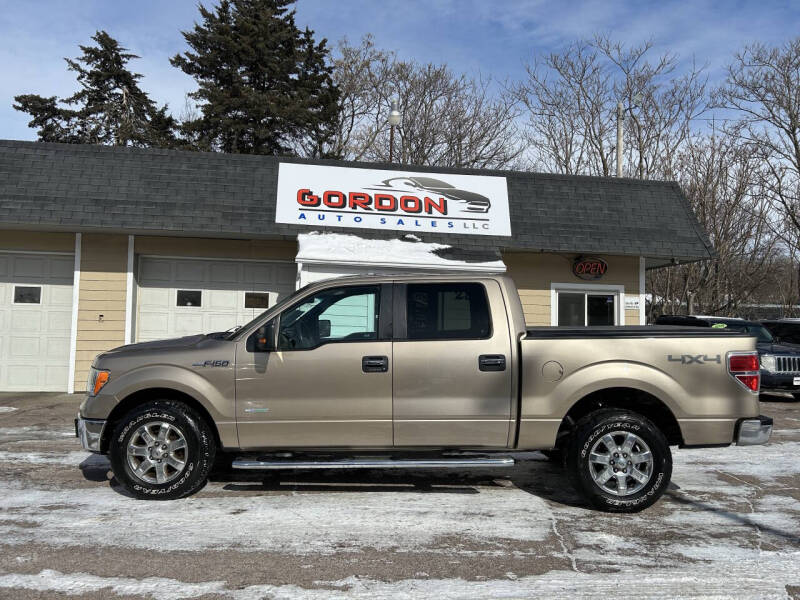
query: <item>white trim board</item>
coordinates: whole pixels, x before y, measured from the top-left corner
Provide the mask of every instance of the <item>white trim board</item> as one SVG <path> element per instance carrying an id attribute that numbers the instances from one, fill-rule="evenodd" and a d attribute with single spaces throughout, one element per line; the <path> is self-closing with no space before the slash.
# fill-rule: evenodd
<path id="1" fill-rule="evenodd" d="M 78 314 L 79 306 L 79 293 L 81 266 L 81 233 L 75 233 L 75 240 L 73 286 L 71 332 L 68 381 L 67 392 L 71 394 L 75 392 L 75 369 L 77 345 Z"/>
<path id="2" fill-rule="evenodd" d="M 639 325 L 646 325 L 646 302 L 645 298 L 646 278 L 646 258 L 640 255 L 639 262 Z"/>
<path id="3" fill-rule="evenodd" d="M 558 326 L 557 301 L 557 291 L 575 291 L 600 293 L 607 292 L 616 295 L 617 313 L 617 325 L 625 325 L 625 310 L 624 306 L 625 286 L 612 284 L 590 284 L 568 283 L 551 283 L 550 306 L 551 304 L 551 326 Z"/>
<path id="4" fill-rule="evenodd" d="M 130 344 L 132 340 L 133 312 L 133 296 L 134 278 L 133 274 L 134 258 L 134 245 L 135 235 L 129 235 L 128 238 L 127 261 L 126 280 L 125 315 L 125 321 L 124 344 Z"/>

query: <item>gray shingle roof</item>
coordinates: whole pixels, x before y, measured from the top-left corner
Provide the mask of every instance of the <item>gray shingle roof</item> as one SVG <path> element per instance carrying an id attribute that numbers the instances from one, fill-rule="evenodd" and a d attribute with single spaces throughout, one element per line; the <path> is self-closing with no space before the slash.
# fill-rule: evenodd
<path id="1" fill-rule="evenodd" d="M 319 228 L 274 223 L 279 161 L 401 170 L 409 166 L 309 160 L 273 157 L 0 140 L 0 227 L 91 232 L 100 230 L 125 233 L 242 238 L 292 239 L 300 232 Z M 676 183 L 597 177 L 571 176 L 523 172 L 446 169 L 450 173 L 501 175 L 507 177 L 511 220 L 512 238 L 418 233 L 423 240 L 470 248 L 491 247 L 514 250 L 641 255 L 657 259 L 697 260 L 713 256 L 713 248 Z M 369 232 L 371 237 L 398 237 L 400 232 Z M 336 232 L 365 234 L 368 230 L 336 228 Z M 443 170 L 414 166 L 413 171 L 437 173 Z"/>

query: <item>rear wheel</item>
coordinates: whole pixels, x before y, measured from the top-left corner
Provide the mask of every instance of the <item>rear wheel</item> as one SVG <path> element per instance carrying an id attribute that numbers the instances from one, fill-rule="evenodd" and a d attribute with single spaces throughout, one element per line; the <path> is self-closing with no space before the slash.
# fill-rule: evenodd
<path id="1" fill-rule="evenodd" d="M 200 415 L 185 403 L 171 400 L 156 400 L 137 407 L 131 411 L 116 425 L 109 447 L 110 460 L 115 477 L 126 489 L 139 498 L 148 499 L 173 499 L 191 495 L 203 485 L 214 462 L 215 452 L 215 442 L 209 426 Z"/>
<path id="2" fill-rule="evenodd" d="M 603 409 L 583 417 L 576 425 L 566 449 L 566 461 L 569 474 L 576 488 L 587 497 L 594 506 L 610 512 L 636 512 L 648 507 L 658 500 L 666 489 L 670 481 L 672 469 L 672 459 L 670 449 L 665 436 L 649 419 L 628 410 Z"/>

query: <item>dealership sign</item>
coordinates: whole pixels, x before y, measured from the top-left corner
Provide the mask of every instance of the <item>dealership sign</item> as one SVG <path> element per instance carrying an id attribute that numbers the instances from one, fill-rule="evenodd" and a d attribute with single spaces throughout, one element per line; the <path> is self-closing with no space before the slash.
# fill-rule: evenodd
<path id="1" fill-rule="evenodd" d="M 287 163 L 280 163 L 279 168 L 276 213 L 276 222 L 317 227 L 346 227 L 405 231 L 505 236 L 511 236 L 506 178 L 502 177 L 353 168 Z"/>

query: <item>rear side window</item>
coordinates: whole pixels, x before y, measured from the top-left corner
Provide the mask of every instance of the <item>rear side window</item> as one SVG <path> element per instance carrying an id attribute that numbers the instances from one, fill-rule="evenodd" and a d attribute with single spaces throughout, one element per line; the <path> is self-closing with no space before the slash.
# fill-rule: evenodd
<path id="1" fill-rule="evenodd" d="M 408 284 L 407 289 L 407 339 L 418 340 L 479 339 L 490 337 L 491 325 L 487 299 L 484 287 L 477 283 L 444 283 L 442 284 Z"/>

